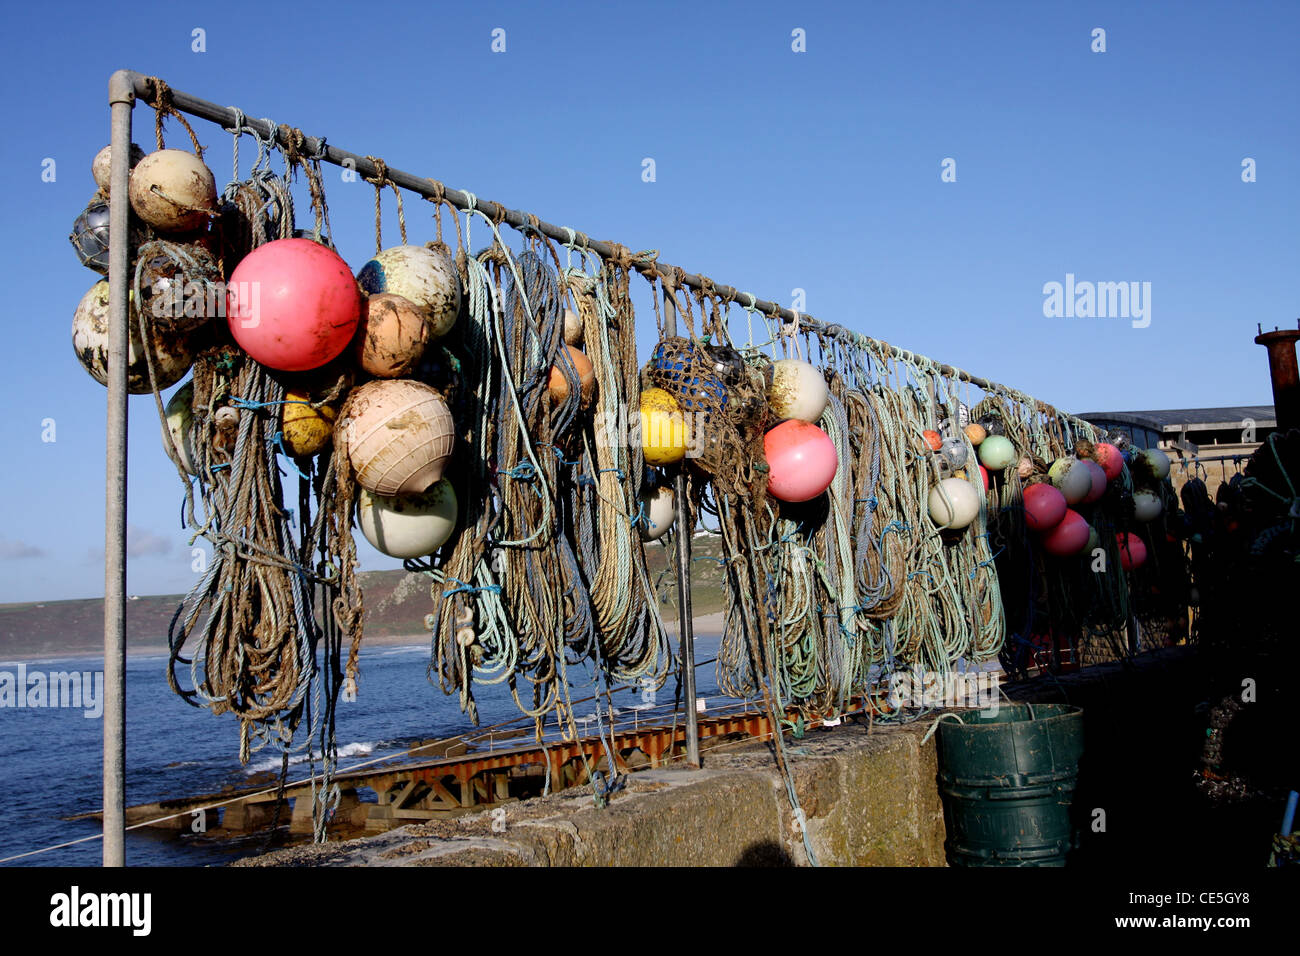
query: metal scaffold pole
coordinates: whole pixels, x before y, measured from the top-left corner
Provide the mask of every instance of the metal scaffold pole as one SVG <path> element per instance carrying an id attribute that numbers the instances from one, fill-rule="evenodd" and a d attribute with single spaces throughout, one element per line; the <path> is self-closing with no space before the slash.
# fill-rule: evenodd
<path id="1" fill-rule="evenodd" d="M 677 583 L 679 603 L 679 649 L 682 669 L 685 713 L 686 761 L 690 767 L 700 768 L 699 741 L 693 622 L 690 575 L 692 529 L 690 523 L 685 470 L 679 466 L 674 485 L 676 535 Z M 664 315 L 670 335 L 677 335 L 677 312 L 675 299 L 669 289 L 664 288 Z"/>
<path id="2" fill-rule="evenodd" d="M 103 864 L 107 867 L 125 866 L 125 682 L 126 642 L 125 611 L 126 581 L 127 393 L 127 368 L 130 336 L 129 321 L 128 235 L 130 208 L 128 196 L 134 91 L 131 74 L 121 70 L 110 77 L 111 136 L 109 278 L 110 338 L 109 342 L 106 453 L 103 763 Z"/>
<path id="3" fill-rule="evenodd" d="M 574 240 L 574 232 L 522 212 L 387 165 L 381 170 L 370 158 L 327 144 L 322 137 L 305 136 L 299 144 L 288 143 L 289 127 L 279 126 L 173 88 L 169 89 L 170 105 L 181 111 L 231 129 L 237 124 L 272 143 L 297 148 L 302 154 L 353 170 L 363 177 L 373 178 L 381 174 L 391 183 L 429 199 L 444 199 L 461 211 L 475 209 L 494 221 L 534 231 L 563 244 Z M 735 288 L 661 262 L 656 267 L 662 272 L 676 272 L 676 283 L 698 290 L 706 290 L 778 319 L 800 331 L 816 334 L 843 334 L 886 355 L 905 360 L 918 358 L 915 354 L 861 334 L 835 323 L 828 323 Z M 1026 401 L 1031 396 L 947 364 L 935 363 L 934 368 L 940 376 L 968 382 L 987 392 L 997 392 Z M 579 232 L 576 240 L 607 260 L 619 252 L 614 243 L 593 239 Z M 150 77 L 130 71 L 119 71 L 130 80 L 137 95 L 148 102 L 153 93 Z"/>

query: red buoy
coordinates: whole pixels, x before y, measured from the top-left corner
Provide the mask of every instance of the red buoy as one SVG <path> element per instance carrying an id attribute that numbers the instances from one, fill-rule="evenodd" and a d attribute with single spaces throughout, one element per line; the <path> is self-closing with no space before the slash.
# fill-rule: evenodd
<path id="1" fill-rule="evenodd" d="M 1023 499 L 1026 524 L 1032 530 L 1040 532 L 1048 532 L 1059 524 L 1066 514 L 1068 507 L 1065 497 L 1059 489 L 1048 483 L 1042 482 L 1031 485 L 1024 490 Z"/>
<path id="2" fill-rule="evenodd" d="M 816 425 L 791 418 L 767 432 L 764 439 L 765 454 L 769 468 L 768 490 L 775 498 L 792 503 L 807 501 L 824 492 L 834 478 L 838 465 L 838 457 L 834 444 L 826 433 Z"/>
<path id="3" fill-rule="evenodd" d="M 360 293 L 347 263 L 333 250 L 307 239 L 290 238 L 272 241 L 251 251 L 235 268 L 228 284 L 227 319 L 234 339 L 253 359 L 270 368 L 286 371 L 305 371 L 321 367 L 339 355 L 353 338 L 361 313 Z"/>
<path id="4" fill-rule="evenodd" d="M 1068 556 L 1078 554 L 1087 546 L 1090 535 L 1090 527 L 1085 519 L 1072 509 L 1067 509 L 1063 518 L 1050 532 L 1043 536 L 1042 541 L 1044 548 L 1051 554 L 1058 556 Z"/>
<path id="5" fill-rule="evenodd" d="M 1096 503 L 1105 493 L 1108 479 L 1104 470 L 1098 463 L 1092 460 L 1086 459 L 1080 462 L 1087 470 L 1091 478 L 1091 488 L 1089 492 L 1083 499 L 1083 503 L 1087 504 Z"/>
<path id="6" fill-rule="evenodd" d="M 1128 532 L 1116 533 L 1116 539 L 1119 550 L 1121 565 L 1124 571 L 1128 571 L 1143 565 L 1147 557 L 1147 550 L 1144 542 L 1138 535 Z"/>
<path id="7" fill-rule="evenodd" d="M 1111 481 L 1118 477 L 1124 465 L 1122 454 L 1115 445 L 1103 442 L 1095 443 L 1094 450 L 1095 459 L 1104 471 L 1107 481 Z"/>

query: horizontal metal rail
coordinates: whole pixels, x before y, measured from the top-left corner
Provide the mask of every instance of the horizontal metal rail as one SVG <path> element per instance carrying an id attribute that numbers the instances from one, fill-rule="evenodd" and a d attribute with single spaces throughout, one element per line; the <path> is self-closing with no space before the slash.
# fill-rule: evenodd
<path id="1" fill-rule="evenodd" d="M 533 229 L 561 243 L 575 242 L 605 258 L 618 257 L 618 244 L 589 238 L 585 233 L 548 223 L 539 218 L 390 166 L 382 169 L 368 158 L 326 143 L 324 138 L 303 135 L 305 140 L 296 146 L 303 155 L 355 170 L 371 180 L 382 174 L 389 182 L 429 199 L 444 198 L 460 211 L 476 209 L 491 219 L 522 229 Z M 904 361 L 923 357 L 837 324 L 825 322 L 805 313 L 801 313 L 671 265 L 656 262 L 658 271 L 693 289 L 712 292 L 814 334 L 847 335 L 858 344 Z M 233 108 L 225 107 L 169 87 L 170 102 L 176 109 L 233 130 L 238 122 L 265 140 L 290 148 L 281 128 L 267 120 L 253 118 Z M 933 363 L 940 376 L 966 381 L 989 393 L 998 393 L 1029 403 L 1036 401 L 1028 394 L 947 364 Z M 119 74 L 131 82 L 137 97 L 149 103 L 155 93 L 150 76 L 123 70 Z M 1074 423 L 1084 423 L 1077 416 L 1057 412 Z"/>

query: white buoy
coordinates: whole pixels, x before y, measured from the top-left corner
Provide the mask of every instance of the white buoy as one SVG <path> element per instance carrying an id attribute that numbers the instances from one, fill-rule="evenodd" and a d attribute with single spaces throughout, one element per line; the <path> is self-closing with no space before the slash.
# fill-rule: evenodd
<path id="1" fill-rule="evenodd" d="M 457 523 L 458 505 L 453 487 L 447 479 L 442 479 L 425 492 L 413 495 L 383 496 L 361 489 L 357 499 L 357 521 L 365 537 L 376 549 L 389 556 L 399 558 L 417 558 L 431 554 L 451 537 Z"/>
<path id="2" fill-rule="evenodd" d="M 584 333 L 583 322 L 579 313 L 567 308 L 564 311 L 564 339 L 567 345 L 577 347 L 582 344 Z"/>
<path id="3" fill-rule="evenodd" d="M 966 479 L 953 477 L 944 479 L 931 489 L 928 500 L 930 516 L 936 525 L 955 530 L 965 528 L 977 517 L 980 507 L 980 497 L 973 484 Z"/>
<path id="4" fill-rule="evenodd" d="M 768 391 L 769 402 L 777 417 L 815 423 L 819 420 L 827 405 L 829 396 L 827 385 L 821 372 L 810 363 L 797 359 L 782 359 L 774 362 L 772 383 Z"/>
<path id="5" fill-rule="evenodd" d="M 402 245 L 383 250 L 366 263 L 357 274 L 357 280 L 362 290 L 371 295 L 387 293 L 403 297 L 425 312 L 431 322 L 430 334 L 434 339 L 445 335 L 454 325 L 460 309 L 462 296 L 459 274 L 450 255 L 441 248 L 432 249 L 425 246 Z"/>
<path id="6" fill-rule="evenodd" d="M 184 232 L 200 228 L 216 207 L 217 194 L 213 173 L 197 156 L 184 150 L 162 149 L 146 155 L 133 170 L 129 182 L 129 196 L 132 209 L 143 220 L 162 232 Z"/>
<path id="7" fill-rule="evenodd" d="M 1168 477 L 1171 463 L 1169 457 L 1161 450 L 1157 448 L 1148 448 L 1141 453 L 1157 479 L 1162 481 Z"/>
<path id="8" fill-rule="evenodd" d="M 102 279 L 88 291 L 79 304 L 73 318 L 72 337 L 74 352 L 85 370 L 102 385 L 108 385 L 108 360 L 110 331 L 109 308 L 109 283 Z M 151 329 L 151 349 L 158 388 L 168 388 L 182 379 L 192 364 L 193 351 L 186 335 L 169 331 L 154 323 Z M 136 317 L 132 314 L 129 332 L 127 387 L 129 394 L 144 394 L 151 391 L 148 362 Z"/>
<path id="9" fill-rule="evenodd" d="M 640 525 L 640 533 L 643 540 L 650 541 L 659 539 L 673 526 L 676 515 L 674 490 L 668 486 L 645 488 L 639 497 L 645 514 Z"/>
<path id="10" fill-rule="evenodd" d="M 92 162 L 92 176 L 97 186 L 102 190 L 105 195 L 109 195 L 110 187 L 111 157 L 111 144 L 104 147 L 97 153 Z M 130 166 L 132 171 L 146 155 L 137 144 L 132 143 L 130 147 Z"/>
<path id="11" fill-rule="evenodd" d="M 165 452 L 172 448 L 179 457 L 179 463 L 188 474 L 197 474 L 192 436 L 193 414 L 192 410 L 193 392 L 193 381 L 182 386 L 169 400 L 165 408 L 166 430 L 163 436 Z"/>
<path id="12" fill-rule="evenodd" d="M 1069 505 L 1081 503 L 1092 491 L 1092 476 L 1079 459 L 1063 457 L 1056 460 L 1049 469 L 1049 477 L 1053 485 L 1061 491 Z"/>
<path id="13" fill-rule="evenodd" d="M 1142 522 L 1150 522 L 1161 515 L 1163 508 L 1162 500 L 1156 495 L 1149 492 L 1136 492 L 1133 497 L 1135 519 Z"/>

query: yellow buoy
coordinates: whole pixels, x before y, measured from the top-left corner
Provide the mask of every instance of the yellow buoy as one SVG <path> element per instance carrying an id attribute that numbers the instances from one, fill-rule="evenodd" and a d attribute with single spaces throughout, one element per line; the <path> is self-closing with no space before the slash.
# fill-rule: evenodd
<path id="1" fill-rule="evenodd" d="M 684 417 L 677 401 L 665 389 L 653 388 L 640 394 L 641 440 L 644 459 L 647 464 L 657 466 L 669 465 L 681 461 L 685 456 L 687 448 L 687 437 Z"/>
<path id="2" fill-rule="evenodd" d="M 286 390 L 282 412 L 282 429 L 284 446 L 291 456 L 297 458 L 308 457 L 320 452 L 332 437 L 334 424 L 338 412 L 337 408 L 327 405 L 315 407 L 309 404 L 311 397 L 307 391 Z"/>

